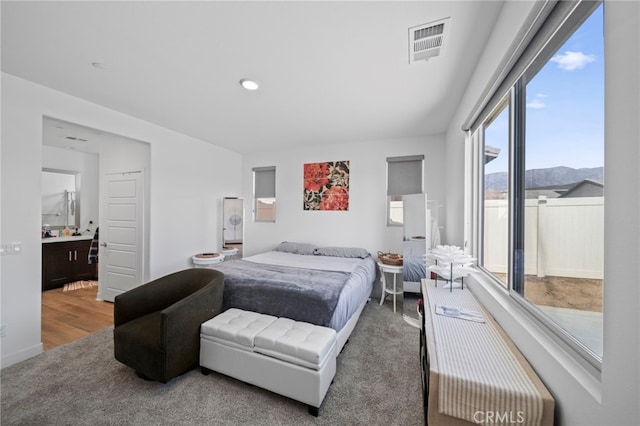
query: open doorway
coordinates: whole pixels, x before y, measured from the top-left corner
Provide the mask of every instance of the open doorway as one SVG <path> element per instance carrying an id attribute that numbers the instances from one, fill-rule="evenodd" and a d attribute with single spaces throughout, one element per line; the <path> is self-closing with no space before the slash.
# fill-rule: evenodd
<path id="1" fill-rule="evenodd" d="M 149 159 L 149 145 L 143 142 L 51 117 L 43 117 L 42 170 L 73 174 L 76 178 L 76 185 L 70 200 L 65 201 L 66 214 L 73 212 L 73 224 L 58 224 L 60 211 L 43 212 L 42 230 L 43 238 L 42 266 L 43 271 L 42 316 L 42 342 L 46 350 L 92 333 L 113 324 L 113 305 L 105 300 L 113 301 L 113 297 L 101 297 L 101 289 L 108 281 L 100 267 L 103 259 L 105 238 L 99 230 L 100 226 L 108 216 L 105 212 L 105 198 L 110 190 L 104 188 L 103 175 L 120 171 L 130 171 L 142 173 L 148 169 Z M 148 238 L 145 227 L 140 226 L 140 238 L 134 243 L 140 259 L 136 286 L 148 278 Z M 141 211 L 147 211 L 148 191 L 144 184 L 139 188 Z M 148 217 L 141 216 L 140 223 L 148 223 Z M 43 208 L 52 206 L 43 202 Z"/>

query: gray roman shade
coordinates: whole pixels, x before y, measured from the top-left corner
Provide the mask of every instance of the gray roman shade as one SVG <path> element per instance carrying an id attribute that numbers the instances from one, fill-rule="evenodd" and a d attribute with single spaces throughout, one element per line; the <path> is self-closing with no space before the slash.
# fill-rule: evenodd
<path id="1" fill-rule="evenodd" d="M 275 198 L 275 175 L 276 169 L 274 165 L 269 167 L 258 167 L 251 169 L 254 173 L 254 198 Z"/>
<path id="2" fill-rule="evenodd" d="M 418 194 L 423 192 L 423 165 L 424 155 L 416 155 L 414 156 L 392 157 L 387 157 L 387 195 L 397 195 Z"/>

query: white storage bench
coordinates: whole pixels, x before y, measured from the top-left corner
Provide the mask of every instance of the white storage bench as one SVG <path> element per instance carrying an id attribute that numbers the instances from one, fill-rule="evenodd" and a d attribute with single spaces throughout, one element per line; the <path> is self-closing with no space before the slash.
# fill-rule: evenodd
<path id="1" fill-rule="evenodd" d="M 308 405 L 310 414 L 317 416 L 322 402 L 335 375 L 336 369 L 336 333 L 333 329 L 238 309 L 231 308 L 201 325 L 200 364 L 203 374 L 207 374 L 212 370 L 302 402 Z"/>

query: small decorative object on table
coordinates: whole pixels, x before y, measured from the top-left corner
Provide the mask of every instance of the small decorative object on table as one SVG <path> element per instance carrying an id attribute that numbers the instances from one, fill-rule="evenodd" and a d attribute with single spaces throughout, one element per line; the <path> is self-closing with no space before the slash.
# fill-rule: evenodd
<path id="1" fill-rule="evenodd" d="M 378 253 L 378 257 L 379 259 L 383 264 L 397 266 L 402 266 L 403 264 L 403 256 L 399 254 L 395 253 L 384 253 L 380 251 Z"/>
<path id="2" fill-rule="evenodd" d="M 465 253 L 458 246 L 440 245 L 428 251 L 427 257 L 434 260 L 436 264 L 428 266 L 428 269 L 436 274 L 435 282 L 437 287 L 437 277 L 439 276 L 447 280 L 449 284 L 444 287 L 451 290 L 455 287 L 464 289 L 464 279 L 469 273 L 474 272 L 473 266 L 474 258 Z M 460 277 L 462 283 L 458 285 L 453 282 Z"/>

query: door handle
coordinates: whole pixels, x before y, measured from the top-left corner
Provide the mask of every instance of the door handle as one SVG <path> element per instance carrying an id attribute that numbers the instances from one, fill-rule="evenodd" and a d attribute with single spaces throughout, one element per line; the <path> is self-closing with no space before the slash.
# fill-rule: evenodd
<path id="1" fill-rule="evenodd" d="M 74 260 L 77 261 L 77 250 L 74 250 Z"/>
<path id="2" fill-rule="evenodd" d="M 72 260 L 72 253 L 70 250 L 68 253 L 69 257 L 68 261 L 69 260 L 70 263 Z"/>
<path id="3" fill-rule="evenodd" d="M 105 242 L 100 244 L 102 247 L 107 247 L 107 243 Z"/>

